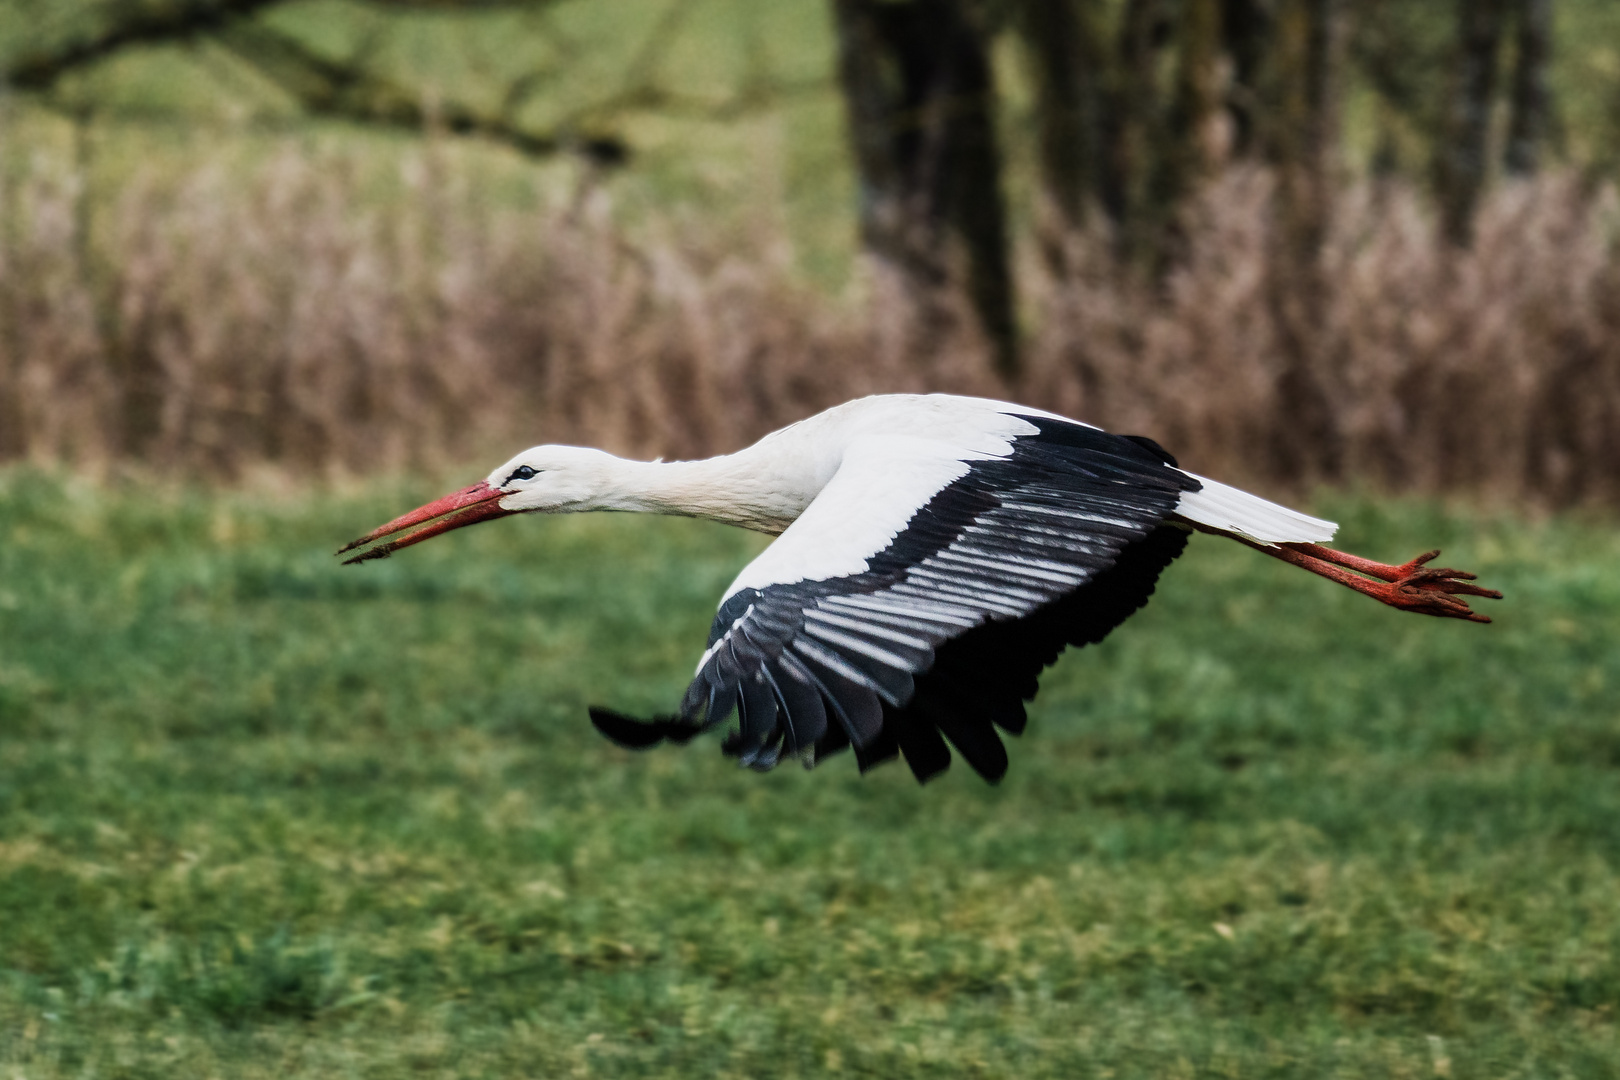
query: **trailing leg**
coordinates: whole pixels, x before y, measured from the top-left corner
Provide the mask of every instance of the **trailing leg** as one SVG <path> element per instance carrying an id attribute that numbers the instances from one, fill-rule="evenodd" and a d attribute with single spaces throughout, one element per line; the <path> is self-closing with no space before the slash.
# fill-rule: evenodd
<path id="1" fill-rule="evenodd" d="M 1381 563 L 1312 543 L 1284 543 L 1273 546 L 1239 540 L 1266 554 L 1346 586 L 1395 608 L 1422 614 L 1489 623 L 1491 618 L 1471 610 L 1465 596 L 1501 599 L 1502 593 L 1472 584 L 1477 575 L 1448 568 L 1432 569 L 1427 565 L 1440 554 L 1435 549 L 1398 566 Z"/>

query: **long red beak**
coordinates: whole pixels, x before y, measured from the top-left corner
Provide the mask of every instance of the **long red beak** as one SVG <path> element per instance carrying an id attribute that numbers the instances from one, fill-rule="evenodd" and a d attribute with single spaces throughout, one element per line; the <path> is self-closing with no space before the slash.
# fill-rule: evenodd
<path id="1" fill-rule="evenodd" d="M 345 560 L 345 565 L 387 557 L 395 551 L 460 527 L 516 513 L 502 508 L 498 501 L 505 493 L 482 481 L 423 506 L 395 519 L 341 548 L 337 553 L 341 555 L 395 534 L 401 534 Z"/>

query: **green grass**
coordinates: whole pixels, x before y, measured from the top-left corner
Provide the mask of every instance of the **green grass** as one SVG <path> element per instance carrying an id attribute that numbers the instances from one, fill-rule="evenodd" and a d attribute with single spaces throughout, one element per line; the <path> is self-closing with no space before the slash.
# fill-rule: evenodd
<path id="1" fill-rule="evenodd" d="M 1432 543 L 1509 593 L 1490 628 L 1402 616 L 1240 548 L 1199 537 L 1149 608 L 1101 647 L 1068 656 L 1048 677 L 1005 784 L 988 788 L 961 767 L 924 789 L 896 764 L 860 779 L 846 754 L 813 772 L 742 773 L 708 740 L 638 755 L 615 750 L 588 729 L 585 703 L 667 709 L 698 653 L 716 595 L 760 540 L 703 523 L 612 517 L 508 521 L 436 541 L 381 564 L 339 569 L 329 551 L 436 489 L 399 482 L 368 496 L 214 495 L 151 486 L 97 487 L 46 473 L 0 472 L 0 1073 L 9 1076 L 813 1076 L 1620 1076 L 1620 544 L 1609 521 L 1533 523 L 1333 497 L 1315 507 L 1343 518 L 1346 547 L 1403 558 Z"/>

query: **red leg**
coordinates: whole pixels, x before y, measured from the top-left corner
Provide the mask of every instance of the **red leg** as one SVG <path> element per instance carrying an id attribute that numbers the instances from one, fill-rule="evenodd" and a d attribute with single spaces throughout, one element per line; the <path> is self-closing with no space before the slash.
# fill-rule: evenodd
<path id="1" fill-rule="evenodd" d="M 1399 566 L 1380 563 L 1314 544 L 1286 543 L 1277 546 L 1249 545 L 1267 554 L 1337 582 L 1396 608 L 1434 616 L 1459 618 L 1486 623 L 1491 621 L 1487 616 L 1471 611 L 1465 596 L 1501 599 L 1501 593 L 1471 584 L 1476 575 L 1451 569 L 1430 569 L 1425 565 L 1439 555 L 1438 551 L 1431 551 Z"/>

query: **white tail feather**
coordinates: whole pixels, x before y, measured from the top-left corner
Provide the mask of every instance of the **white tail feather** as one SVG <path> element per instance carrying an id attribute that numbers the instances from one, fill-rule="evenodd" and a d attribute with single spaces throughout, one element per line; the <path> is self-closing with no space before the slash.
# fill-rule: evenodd
<path id="1" fill-rule="evenodd" d="M 1188 472 L 1203 485 L 1200 491 L 1182 493 L 1176 513 L 1185 520 L 1265 545 L 1284 543 L 1319 543 L 1331 540 L 1336 531 L 1336 523 L 1309 516 L 1243 491 Z"/>

